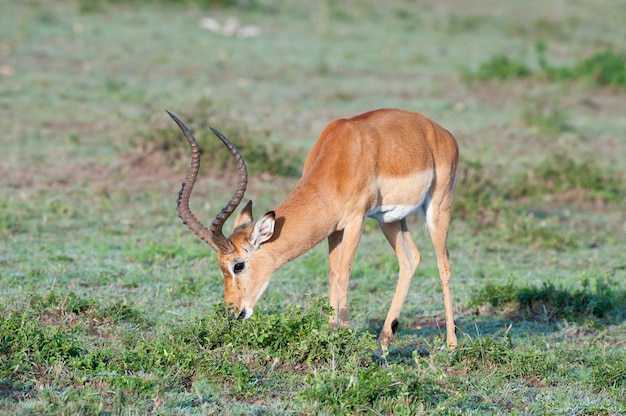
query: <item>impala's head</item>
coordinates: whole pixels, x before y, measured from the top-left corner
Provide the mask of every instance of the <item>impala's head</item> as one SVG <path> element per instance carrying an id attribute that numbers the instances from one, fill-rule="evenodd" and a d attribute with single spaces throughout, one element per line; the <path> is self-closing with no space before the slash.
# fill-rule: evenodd
<path id="1" fill-rule="evenodd" d="M 233 304 L 240 312 L 239 317 L 244 319 L 250 317 L 258 299 L 266 289 L 273 271 L 271 259 L 267 258 L 266 254 L 262 249 L 262 244 L 269 240 L 274 233 L 275 215 L 273 211 L 268 212 L 254 224 L 252 214 L 252 201 L 250 201 L 236 217 L 233 233 L 227 239 L 231 244 L 234 251 L 227 251 L 217 250 L 218 263 L 224 277 L 224 302 Z"/>
<path id="2" fill-rule="evenodd" d="M 227 238 L 222 231 L 223 225 L 241 202 L 247 186 L 247 169 L 242 156 L 235 146 L 224 136 L 216 130 L 211 129 L 221 140 L 231 153 L 236 161 L 239 174 L 239 179 L 236 191 L 226 206 L 214 219 L 208 229 L 193 215 L 189 207 L 189 199 L 198 174 L 200 159 L 200 152 L 197 142 L 187 127 L 175 116 L 168 111 L 168 113 L 181 129 L 190 144 L 192 155 L 189 168 L 178 197 L 178 215 L 191 230 L 217 252 L 218 263 L 224 277 L 224 302 L 233 304 L 239 311 L 239 318 L 250 318 L 257 301 L 267 287 L 273 270 L 273 259 L 268 259 L 261 245 L 269 240 L 274 233 L 275 215 L 273 211 L 268 212 L 255 223 L 252 214 L 252 200 L 247 204 L 236 217 L 233 233 Z"/>

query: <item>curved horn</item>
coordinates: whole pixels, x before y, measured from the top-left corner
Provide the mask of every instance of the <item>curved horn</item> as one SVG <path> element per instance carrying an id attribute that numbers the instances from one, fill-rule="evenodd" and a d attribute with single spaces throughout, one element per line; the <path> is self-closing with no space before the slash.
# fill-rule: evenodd
<path id="1" fill-rule="evenodd" d="M 205 227 L 193 214 L 189 207 L 189 199 L 198 174 L 200 162 L 200 149 L 194 137 L 185 124 L 174 115 L 166 110 L 168 114 L 177 124 L 187 139 L 191 148 L 192 156 L 185 180 L 178 195 L 177 203 L 178 215 L 193 232 L 215 250 L 227 254 L 233 252 L 234 248 L 230 240 L 223 235 L 222 226 L 239 204 L 244 195 L 247 184 L 247 169 L 243 157 L 236 147 L 223 135 L 211 127 L 212 132 L 221 139 L 235 159 L 239 174 L 239 181 L 236 191 L 226 206 L 221 211 L 212 222 L 210 228 Z"/>

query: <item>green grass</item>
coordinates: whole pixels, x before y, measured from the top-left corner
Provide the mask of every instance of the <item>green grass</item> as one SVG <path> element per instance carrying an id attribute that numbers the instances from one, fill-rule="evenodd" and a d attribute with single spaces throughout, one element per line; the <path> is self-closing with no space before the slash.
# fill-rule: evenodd
<path id="1" fill-rule="evenodd" d="M 237 146 L 244 157 L 250 174 L 269 173 L 285 176 L 299 177 L 303 160 L 296 151 L 286 149 L 278 144 L 271 141 L 267 131 L 250 131 L 247 125 L 240 122 L 216 108 L 215 104 L 205 100 L 201 100 L 187 113 L 179 115 L 195 136 L 203 155 L 202 164 L 217 172 L 227 167 L 233 169 L 232 157 L 221 142 L 210 130 L 212 120 L 220 123 L 214 127 L 237 143 Z M 187 164 L 190 156 L 189 151 L 185 147 L 186 140 L 180 131 L 173 129 L 171 123 L 165 127 L 155 130 L 141 131 L 136 135 L 141 138 L 138 145 L 142 148 L 161 152 L 170 164 Z"/>
<path id="2" fill-rule="evenodd" d="M 522 62 L 514 60 L 504 55 L 496 55 L 491 57 L 488 61 L 482 64 L 474 76 L 477 80 L 482 81 L 492 79 L 501 80 L 523 78 L 530 76 L 532 73 L 530 69 Z"/>
<path id="3" fill-rule="evenodd" d="M 535 46 L 539 69 L 534 71 L 523 61 L 512 58 L 504 54 L 493 55 L 490 59 L 480 64 L 476 72 L 467 74 L 467 78 L 483 81 L 492 79 L 496 80 L 521 79 L 533 76 L 542 76 L 561 81 L 574 80 L 585 80 L 598 86 L 609 86 L 618 89 L 626 90 L 626 53 L 613 48 L 597 50 L 590 56 L 578 60 L 570 66 L 554 66 L 550 64 L 546 55 L 548 47 L 545 41 L 538 41 Z"/>
<path id="4" fill-rule="evenodd" d="M 328 326 L 329 309 L 321 299 L 314 299 L 299 307 L 290 306 L 286 311 L 261 311 L 248 321 L 232 321 L 230 309 L 219 305 L 205 318 L 154 327 L 133 308 L 102 304 L 94 299 L 84 299 L 71 292 L 64 295 L 51 294 L 45 299 L 34 295 L 19 311 L 4 311 L 0 319 L 0 345 L 2 349 L 0 376 L 5 396 L 24 400 L 24 404 L 36 397 L 35 409 L 44 408 L 61 413 L 121 412 L 126 406 L 117 395 L 100 400 L 93 395 L 99 391 L 126 392 L 139 401 L 145 401 L 151 411 L 171 406 L 191 411 L 212 411 L 228 409 L 232 400 L 239 401 L 243 407 L 263 412 L 266 405 L 275 405 L 289 413 L 350 413 L 368 411 L 387 414 L 411 414 L 441 410 L 445 404 L 453 409 L 496 410 L 497 406 L 474 403 L 465 392 L 472 382 L 469 376 L 488 372 L 505 382 L 532 380 L 537 384 L 567 384 L 574 373 L 586 373 L 581 385 L 600 391 L 606 403 L 618 403 L 616 395 L 625 388 L 623 351 L 605 355 L 596 347 L 574 360 L 565 362 L 551 351 L 525 344 L 515 345 L 508 329 L 502 339 L 481 335 L 465 339 L 455 351 L 447 351 L 439 338 L 427 354 L 415 352 L 407 357 L 387 357 L 384 362 L 376 362 L 371 351 L 374 343 L 371 335 L 347 330 L 335 331 Z M 570 357 L 576 356 L 576 348 L 569 347 L 563 352 Z M 287 396 L 276 395 L 276 389 L 283 390 Z M 42 372 L 47 367 L 55 371 Z"/>
<path id="5" fill-rule="evenodd" d="M 478 309 L 487 306 L 504 309 L 512 309 L 521 316 L 527 319 L 535 318 L 552 321 L 563 320 L 574 320 L 585 321 L 591 319 L 604 319 L 618 323 L 624 319 L 623 313 L 626 300 L 626 292 L 615 290 L 615 283 L 611 280 L 603 280 L 597 279 L 592 283 L 583 279 L 582 288 L 571 290 L 560 287 L 551 282 L 543 282 L 540 288 L 532 285 L 519 287 L 510 282 L 503 285 L 488 283 L 473 295 L 469 304 Z"/>
<path id="6" fill-rule="evenodd" d="M 0 175 L 0 414 L 577 414 L 609 415 L 626 413 L 625 301 L 626 279 L 625 181 L 623 53 L 626 47 L 625 11 L 608 2 L 545 9 L 545 2 L 474 4 L 453 0 L 424 2 L 418 9 L 402 0 L 385 3 L 286 3 L 280 6 L 267 1 L 56 2 L 0 2 L 10 13 L 0 14 Z M 437 262 L 421 218 L 411 219 L 410 227 L 422 258 L 400 319 L 395 341 L 382 359 L 372 353 L 392 296 L 397 272 L 396 257 L 374 222 L 368 220 L 354 265 L 350 293 L 351 328 L 335 331 L 328 327 L 327 244 L 323 243 L 277 272 L 250 321 L 233 321 L 223 301 L 223 281 L 212 250 L 192 235 L 177 217 L 175 200 L 188 163 L 188 145 L 164 110 L 171 110 L 190 126 L 202 146 L 202 170 L 191 202 L 198 217 L 207 223 L 229 198 L 233 182 L 227 153 L 207 127 L 221 129 L 245 154 L 251 173 L 247 197 L 254 200 L 257 214 L 273 208 L 295 183 L 308 149 L 330 120 L 381 107 L 395 107 L 425 113 L 454 133 L 460 143 L 461 162 L 449 241 L 459 347 L 447 349 Z M 223 37 L 198 28 L 198 20 L 209 15 L 223 22 L 232 14 L 245 25 L 259 25 L 262 35 L 247 39 Z"/>
<path id="7" fill-rule="evenodd" d="M 553 154 L 547 159 L 535 166 L 529 167 L 526 173 L 517 177 L 509 191 L 508 197 L 512 198 L 530 196 L 557 194 L 572 191 L 578 191 L 584 194 L 585 199 L 598 199 L 622 205 L 626 197 L 626 190 L 622 174 L 610 168 L 601 168 L 590 155 L 585 155 L 581 161 L 574 160 L 568 153 Z"/>

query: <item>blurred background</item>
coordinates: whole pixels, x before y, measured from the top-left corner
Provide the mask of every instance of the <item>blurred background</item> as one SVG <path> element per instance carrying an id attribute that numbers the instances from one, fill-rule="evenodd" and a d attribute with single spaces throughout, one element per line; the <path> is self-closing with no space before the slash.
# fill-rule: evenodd
<path id="1" fill-rule="evenodd" d="M 40 0 L 0 2 L 0 317 L 32 308 L 31 296 L 64 293 L 132 308 L 158 327 L 206 315 L 208 307 L 222 300 L 222 281 L 211 250 L 188 231 L 176 216 L 175 200 L 188 163 L 188 145 L 164 109 L 178 115 L 194 132 L 203 150 L 202 169 L 191 203 L 195 213 L 206 223 L 224 206 L 235 182 L 229 156 L 208 129 L 210 125 L 224 132 L 245 154 L 251 176 L 246 198 L 254 199 L 257 216 L 278 204 L 296 183 L 308 150 L 329 121 L 379 108 L 398 108 L 423 113 L 454 133 L 460 145 L 461 162 L 450 242 L 453 270 L 453 289 L 460 330 L 474 333 L 476 321 L 487 334 L 504 327 L 505 318 L 492 319 L 493 307 L 515 299 L 517 287 L 532 285 L 586 294 L 594 306 L 574 318 L 609 319 L 617 338 L 624 335 L 623 317 L 626 239 L 626 4 L 623 0 L 529 1 L 395 0 L 381 1 L 157 0 L 150 1 Z M 376 332 L 387 309 L 396 275 L 396 259 L 373 221 L 367 223 L 355 267 L 351 297 L 353 324 Z M 442 307 L 436 262 L 421 219 L 414 218 L 411 226 L 423 259 L 403 313 L 412 332 L 401 333 L 399 345 L 414 345 L 423 325 L 436 334 Z M 277 273 L 262 301 L 281 311 L 307 294 L 327 295 L 326 244 L 321 245 Z M 564 335 L 551 319 L 564 307 L 558 303 L 532 310 L 516 328 L 533 342 L 544 346 L 546 333 Z M 36 386 L 54 382 L 38 373 L 17 371 L 25 364 L 5 363 L 2 381 L 19 376 Z M 60 313 L 40 325 L 50 328 L 73 328 Z M 0 381 L 0 401 L 12 401 L 15 383 Z M 588 396 L 584 386 L 570 397 L 566 381 L 554 384 L 571 404 L 576 394 Z M 590 324 L 587 341 L 597 335 Z"/>

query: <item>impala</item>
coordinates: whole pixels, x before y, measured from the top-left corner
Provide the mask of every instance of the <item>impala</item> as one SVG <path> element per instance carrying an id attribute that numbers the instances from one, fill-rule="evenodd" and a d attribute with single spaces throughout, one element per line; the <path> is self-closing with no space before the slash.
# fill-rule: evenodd
<path id="1" fill-rule="evenodd" d="M 413 275 L 420 261 L 420 256 L 407 227 L 407 216 L 421 209 L 425 212 L 426 223 L 436 254 L 443 293 L 446 324 L 447 345 L 454 347 L 457 343 L 450 286 L 450 269 L 447 241 L 458 163 L 458 146 L 451 133 L 421 114 L 391 109 L 380 109 L 349 118 L 333 121 L 325 129 L 306 158 L 301 179 L 282 203 L 254 223 L 251 200 L 236 216 L 232 234 L 227 238 L 222 231 L 223 225 L 241 202 L 247 186 L 247 171 L 243 157 L 233 144 L 217 130 L 211 129 L 227 147 L 237 163 L 239 177 L 237 189 L 225 208 L 216 216 L 208 229 L 190 211 L 189 200 L 199 171 L 200 152 L 197 142 L 185 124 L 168 111 L 189 142 L 192 154 L 189 168 L 178 197 L 178 214 L 186 225 L 217 252 L 218 263 L 224 277 L 224 302 L 233 304 L 240 312 L 238 318 L 249 318 L 259 298 L 266 289 L 274 271 L 312 248 L 324 239 L 328 238 L 330 275 L 330 302 L 335 311 L 330 323 L 336 326 L 348 326 L 348 289 L 351 272 L 365 217 L 375 218 L 398 259 L 399 274 L 394 295 L 378 341 L 378 352 L 390 344 Z"/>

